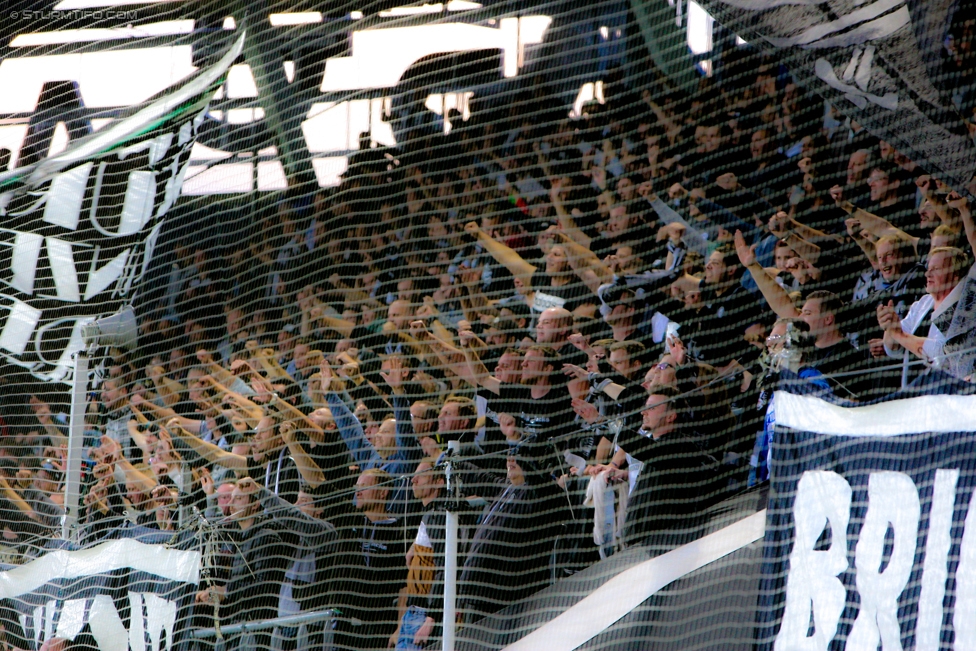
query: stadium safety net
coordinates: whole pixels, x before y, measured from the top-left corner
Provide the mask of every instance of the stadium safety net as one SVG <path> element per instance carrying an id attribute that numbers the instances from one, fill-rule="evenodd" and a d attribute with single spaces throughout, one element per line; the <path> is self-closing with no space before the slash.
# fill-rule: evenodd
<path id="1" fill-rule="evenodd" d="M 976 8 L 970 0 L 668 0 L 373 2 L 118 0 L 10 1 L 0 11 L 0 641 L 2 650 L 181 651 L 384 649 L 973 650 L 976 642 L 976 510 L 969 507 L 976 481 L 976 221 Z"/>

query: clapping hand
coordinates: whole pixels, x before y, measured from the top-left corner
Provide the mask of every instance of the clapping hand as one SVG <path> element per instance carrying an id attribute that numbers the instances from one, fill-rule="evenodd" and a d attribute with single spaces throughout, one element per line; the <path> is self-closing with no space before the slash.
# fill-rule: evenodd
<path id="1" fill-rule="evenodd" d="M 896 313 L 893 301 L 890 299 L 887 305 L 879 304 L 877 308 L 877 316 L 880 327 L 884 330 L 888 330 L 900 328 L 900 319 Z"/>

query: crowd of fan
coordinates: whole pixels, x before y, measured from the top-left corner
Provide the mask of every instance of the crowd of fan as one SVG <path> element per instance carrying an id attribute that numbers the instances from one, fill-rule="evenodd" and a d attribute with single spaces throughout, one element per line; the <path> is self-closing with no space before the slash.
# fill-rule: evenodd
<path id="1" fill-rule="evenodd" d="M 815 101 L 765 60 L 747 82 L 731 90 L 706 83 L 690 98 L 653 88 L 636 95 L 608 82 L 605 104 L 590 104 L 576 121 L 538 85 L 503 108 L 477 108 L 445 136 L 441 125 L 413 124 L 403 149 L 362 151 L 336 194 L 316 196 L 303 222 L 299 206 L 284 202 L 259 222 L 256 236 L 219 266 L 204 249 L 183 248 L 158 319 L 143 319 L 140 339 L 153 358 L 118 354 L 90 405 L 82 540 L 95 542 L 116 526 L 143 526 L 172 532 L 184 544 L 200 544 L 200 516 L 213 525 L 221 540 L 194 609 L 200 626 L 213 625 L 215 602 L 224 623 L 265 619 L 334 606 L 364 622 L 347 630 L 352 647 L 415 649 L 434 642 L 441 624 L 446 508 L 461 514 L 459 605 L 462 623 L 474 621 L 657 531 L 686 531 L 706 506 L 767 478 L 771 424 L 765 409 L 777 379 L 766 361 L 788 346 L 793 353 L 776 370 L 847 400 L 862 402 L 897 390 L 928 368 L 967 381 L 972 373 L 971 315 L 957 308 L 971 261 L 976 232 L 967 199 L 828 105 Z M 5 541 L 30 558 L 60 524 L 66 425 L 42 400 L 34 399 L 37 429 L 1 451 Z M 206 340 L 205 307 L 225 304 L 218 342 Z M 456 491 L 449 497 L 444 472 L 449 449 Z"/>

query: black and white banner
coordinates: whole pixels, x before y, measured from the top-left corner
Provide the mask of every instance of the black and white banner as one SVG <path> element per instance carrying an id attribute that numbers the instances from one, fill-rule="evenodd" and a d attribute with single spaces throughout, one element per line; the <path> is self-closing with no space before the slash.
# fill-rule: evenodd
<path id="1" fill-rule="evenodd" d="M 776 431 L 771 453 L 771 477 L 756 641 L 760 649 L 786 650 L 889 651 L 913 648 L 919 651 L 976 649 L 976 504 L 972 503 L 976 484 L 976 395 L 939 395 L 922 388 L 910 394 L 904 393 L 873 405 L 852 407 L 833 404 L 820 398 L 779 391 L 776 395 Z M 952 378 L 936 373 L 947 382 L 931 381 L 927 386 L 944 391 Z"/>
<path id="2" fill-rule="evenodd" d="M 178 651 L 185 647 L 190 608 L 199 581 L 201 556 L 199 552 L 172 549 L 163 545 L 172 535 L 144 530 L 138 540 L 133 537 L 140 529 L 119 530 L 120 537 L 86 549 L 75 549 L 70 546 L 50 550 L 38 559 L 0 574 L 0 597 L 7 620 L 1 622 L 7 635 L 20 638 L 30 651 L 37 651 L 46 640 L 57 638 L 74 641 L 84 641 L 102 651 Z"/>
<path id="3" fill-rule="evenodd" d="M 70 382 L 73 354 L 82 348 L 81 329 L 86 322 L 112 313 L 131 301 L 148 266 L 166 214 L 179 195 L 197 133 L 210 101 L 242 49 L 243 32 L 218 62 L 132 111 L 130 115 L 70 144 L 66 151 L 32 165 L 0 173 L 0 358 L 26 369 L 40 380 Z"/>
<path id="4" fill-rule="evenodd" d="M 871 132 L 889 142 L 927 170 L 959 189 L 966 187 L 976 170 L 976 148 L 939 77 L 939 54 L 954 2 L 950 0 L 704 0 L 702 4 L 718 21 L 760 49 L 772 51 L 806 87 L 829 100 Z"/>

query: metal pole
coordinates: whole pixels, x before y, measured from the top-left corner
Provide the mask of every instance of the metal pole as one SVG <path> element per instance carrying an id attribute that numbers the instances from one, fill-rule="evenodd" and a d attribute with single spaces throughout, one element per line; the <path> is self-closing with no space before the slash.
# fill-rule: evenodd
<path id="1" fill-rule="evenodd" d="M 457 566 L 458 534 L 458 517 L 455 511 L 459 485 L 453 473 L 453 460 L 452 455 L 457 455 L 460 451 L 460 441 L 449 441 L 448 446 L 449 450 L 446 458 L 445 475 L 447 498 L 447 504 L 445 528 L 444 575 L 443 613 L 442 622 L 443 633 L 442 638 L 442 651 L 454 651 L 455 645 L 456 622 Z"/>
<path id="2" fill-rule="evenodd" d="M 187 502 L 192 491 L 192 471 L 189 465 L 185 462 L 181 460 L 180 469 L 180 474 L 181 484 L 178 488 L 178 528 L 183 529 L 185 525 L 189 520 L 189 506 Z"/>
<path id="3" fill-rule="evenodd" d="M 446 513 L 444 600 L 442 624 L 443 630 L 443 636 L 442 651 L 454 651 L 455 646 L 456 612 L 457 559 L 458 537 L 458 515 L 449 509 Z"/>
<path id="4" fill-rule="evenodd" d="M 61 538 L 67 540 L 72 529 L 79 519 L 79 506 L 81 487 L 82 458 L 84 446 L 86 399 L 88 380 L 89 359 L 86 351 L 82 350 L 75 354 L 75 364 L 70 408 L 69 439 L 65 473 L 65 514 L 62 520 Z"/>

